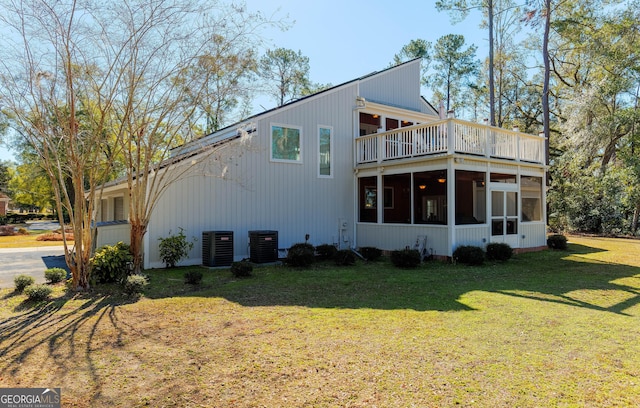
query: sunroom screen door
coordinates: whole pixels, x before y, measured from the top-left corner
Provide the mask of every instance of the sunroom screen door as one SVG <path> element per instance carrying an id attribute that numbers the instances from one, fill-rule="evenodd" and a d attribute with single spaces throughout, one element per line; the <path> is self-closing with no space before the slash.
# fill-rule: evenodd
<path id="1" fill-rule="evenodd" d="M 513 248 L 519 247 L 518 231 L 519 227 L 518 222 L 518 195 L 517 191 L 513 191 L 498 189 L 492 189 L 491 194 L 491 242 L 503 242 L 508 244 Z"/>

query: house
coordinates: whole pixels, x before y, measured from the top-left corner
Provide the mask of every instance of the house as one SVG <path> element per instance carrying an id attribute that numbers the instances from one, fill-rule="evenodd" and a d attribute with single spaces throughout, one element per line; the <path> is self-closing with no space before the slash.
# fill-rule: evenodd
<path id="1" fill-rule="evenodd" d="M 532 249 L 546 246 L 544 137 L 445 117 L 420 96 L 420 60 L 413 60 L 403 64 L 353 80 L 260 114 L 200 139 L 196 143 L 228 144 L 232 153 L 214 158 L 225 163 L 224 177 L 216 177 L 202 173 L 202 167 L 168 188 L 155 209 L 145 239 L 144 268 L 162 267 L 157 240 L 183 229 L 186 236 L 199 239 L 183 264 L 203 264 L 202 233 L 206 231 L 233 231 L 233 259 L 249 258 L 249 231 L 277 231 L 278 248 L 287 248 L 306 239 L 314 245 L 333 244 L 341 248 L 373 246 L 386 250 L 413 247 L 417 240 L 433 256 L 451 256 L 456 247 L 463 245 L 483 246 L 491 242 L 505 242 L 515 249 Z M 107 187 L 96 218 L 99 222 L 97 246 L 128 240 L 126 184 L 116 183 Z M 188 157 L 183 165 L 198 162 L 185 153 L 195 149 L 192 142 L 175 151 Z M 250 144 L 244 149 L 238 136 L 240 128 L 251 135 Z"/>
<path id="2" fill-rule="evenodd" d="M 8 206 L 10 199 L 7 195 L 1 192 L 0 193 L 0 217 L 6 216 L 8 210 Z"/>

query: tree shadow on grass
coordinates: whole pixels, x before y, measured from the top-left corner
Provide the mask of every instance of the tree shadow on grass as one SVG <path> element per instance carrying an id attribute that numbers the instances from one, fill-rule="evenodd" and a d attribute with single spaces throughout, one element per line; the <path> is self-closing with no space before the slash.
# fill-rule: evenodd
<path id="1" fill-rule="evenodd" d="M 6 300 L 22 294 L 14 290 L 11 291 L 8 291 L 7 293 L 3 295 L 1 299 L 4 300 Z"/>
<path id="2" fill-rule="evenodd" d="M 570 244 L 567 251 L 550 251 L 554 255 L 560 257 L 560 262 L 558 266 L 545 270 L 544 266 L 535 268 L 536 272 L 547 279 L 534 285 L 513 285 L 495 290 L 494 292 L 510 296 L 570 306 L 580 307 L 630 316 L 628 310 L 640 304 L 640 268 L 635 266 L 621 264 L 586 258 L 576 258 L 576 255 L 586 255 L 607 251 L 600 248 L 594 248 L 582 245 Z"/>
<path id="3" fill-rule="evenodd" d="M 20 371 L 24 366 L 35 363 L 29 358 L 40 355 L 46 349 L 45 358 L 54 359 L 54 366 L 66 372 L 72 372 L 80 365 L 87 366 L 90 378 L 95 385 L 101 383 L 97 367 L 91 352 L 94 345 L 94 336 L 99 327 L 106 319 L 115 331 L 114 341 L 121 339 L 123 330 L 118 323 L 116 311 L 119 306 L 134 302 L 137 298 L 126 298 L 119 295 L 90 292 L 88 293 L 68 293 L 61 297 L 41 302 L 24 301 L 15 307 L 14 311 L 22 313 L 0 321 L 0 359 L 6 363 L 0 368 L 0 378 L 19 378 Z M 98 400 L 101 395 L 99 386 L 92 396 L 92 401 Z M 81 304 L 68 307 L 64 306 L 72 300 Z M 40 360 L 36 366 L 43 364 Z"/>
<path id="4" fill-rule="evenodd" d="M 190 289 L 182 283 L 180 278 L 186 269 L 162 270 L 150 271 L 151 289 L 144 294 L 148 297 L 156 298 L 179 296 L 220 297 L 247 307 L 270 306 L 301 306 L 313 308 L 336 308 L 355 309 L 366 308 L 387 310 L 408 309 L 419 311 L 469 311 L 474 309 L 460 300 L 464 295 L 474 291 L 489 292 L 622 314 L 640 302 L 640 279 L 623 285 L 620 280 L 628 280 L 640 274 L 640 267 L 593 261 L 584 262 L 568 259 L 569 255 L 598 253 L 603 249 L 572 244 L 567 251 L 545 251 L 518 255 L 504 263 L 487 263 L 480 267 L 447 264 L 436 261 L 429 262 L 416 269 L 408 270 L 397 269 L 387 262 L 362 264 L 354 268 L 337 268 L 331 264 L 319 264 L 308 270 L 299 270 L 281 266 L 258 267 L 254 269 L 254 277 L 246 279 L 233 278 L 228 270 L 205 270 L 205 281 L 199 288 Z M 621 298 L 612 305 L 604 306 L 581 295 L 590 291 L 615 292 Z"/>

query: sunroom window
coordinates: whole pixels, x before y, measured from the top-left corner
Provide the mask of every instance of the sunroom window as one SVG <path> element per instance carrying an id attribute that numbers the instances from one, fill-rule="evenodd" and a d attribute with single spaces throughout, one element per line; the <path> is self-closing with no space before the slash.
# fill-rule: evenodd
<path id="1" fill-rule="evenodd" d="M 455 184 L 455 199 L 456 225 L 486 223 L 486 197 L 485 172 L 463 171 L 458 169 L 455 173 L 456 177 Z"/>
<path id="2" fill-rule="evenodd" d="M 377 177 L 363 177 L 358 179 L 359 183 L 359 222 L 377 222 Z"/>
<path id="3" fill-rule="evenodd" d="M 522 218 L 522 222 L 533 221 L 542 221 L 542 178 L 540 177 L 521 176 Z"/>
<path id="4" fill-rule="evenodd" d="M 436 171 L 431 171 L 414 173 L 414 224 L 447 224 L 447 183 L 446 170 L 440 170 Z"/>
<path id="5" fill-rule="evenodd" d="M 384 208 L 384 213 L 383 223 L 402 223 L 411 224 L 411 174 L 406 173 L 395 175 L 383 175 L 384 194 L 383 198 Z"/>

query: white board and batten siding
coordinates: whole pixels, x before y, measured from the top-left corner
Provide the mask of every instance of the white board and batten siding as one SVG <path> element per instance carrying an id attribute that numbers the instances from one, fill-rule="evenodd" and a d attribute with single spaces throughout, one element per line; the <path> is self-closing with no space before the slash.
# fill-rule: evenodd
<path id="1" fill-rule="evenodd" d="M 453 244 L 485 242 L 490 232 L 488 226 L 436 226 L 357 223 L 357 185 L 355 172 L 355 138 L 359 136 L 359 108 L 374 111 L 386 107 L 389 111 L 405 109 L 402 113 L 415 122 L 434 116 L 434 112 L 420 96 L 420 61 L 416 60 L 338 86 L 255 116 L 236 127 L 254 129 L 247 145 L 241 145 L 241 139 L 228 140 L 225 148 L 208 157 L 198 156 L 184 160 L 180 165 L 192 167 L 189 175 L 170 185 L 156 205 L 145 236 L 145 268 L 163 267 L 159 254 L 159 238 L 178 233 L 182 229 L 189 240 L 194 240 L 194 247 L 180 265 L 202 264 L 202 232 L 207 231 L 234 231 L 234 259 L 238 260 L 249 257 L 248 233 L 253 230 L 272 230 L 278 232 L 278 248 L 288 248 L 295 243 L 304 242 L 308 233 L 311 245 L 338 244 L 341 248 L 371 246 L 387 249 L 396 249 L 414 245 L 417 237 L 427 235 L 427 246 L 434 255 L 451 255 Z M 300 130 L 300 161 L 271 160 L 272 125 Z M 449 169 L 510 172 L 521 175 L 544 175 L 544 169 L 521 163 L 496 163 L 465 158 L 462 163 L 446 162 Z M 319 176 L 319 127 L 331 128 L 331 177 Z M 431 157 L 428 159 L 387 166 L 385 174 L 442 168 L 444 158 Z M 544 223 L 521 223 L 522 247 L 537 246 L 544 238 Z M 235 135 L 235 127 L 231 127 L 201 139 L 219 142 Z M 359 168 L 359 177 L 378 174 L 377 164 Z M 360 97 L 365 99 L 364 108 L 355 102 Z"/>
<path id="2" fill-rule="evenodd" d="M 343 248 L 356 245 L 354 235 L 355 184 L 353 175 L 354 157 L 355 102 L 358 96 L 384 103 L 406 107 L 419 111 L 426 109 L 415 83 L 420 77 L 420 65 L 418 60 L 356 80 L 252 118 L 256 126 L 250 145 L 243 155 L 227 159 L 228 167 L 225 179 L 211 175 L 196 174 L 170 186 L 154 211 L 146 239 L 145 267 L 162 267 L 158 251 L 158 238 L 177 233 L 181 227 L 188 238 L 197 238 L 192 251 L 182 265 L 202 263 L 202 231 L 234 231 L 234 256 L 236 260 L 248 257 L 248 232 L 254 230 L 278 230 L 278 247 L 285 248 L 305 240 L 306 233 L 313 245 L 338 244 Z M 273 125 L 297 128 L 301 131 L 301 162 L 278 162 L 271 160 L 271 129 Z M 320 126 L 332 128 L 332 177 L 318 177 L 319 153 L 318 130 Z"/>
<path id="3" fill-rule="evenodd" d="M 362 80 L 359 86 L 359 95 L 370 101 L 383 103 L 392 106 L 404 108 L 424 113 L 431 113 L 422 100 L 420 94 L 420 87 L 416 85 L 416 78 L 420 78 L 421 72 L 421 67 L 419 59 L 403 65 L 396 68 L 393 75 L 389 75 L 387 71 L 372 75 Z"/>
<path id="4" fill-rule="evenodd" d="M 188 239 L 197 238 L 189 257 L 181 265 L 202 263 L 202 231 L 234 231 L 234 258 L 238 260 L 248 257 L 248 232 L 254 230 L 278 230 L 279 248 L 289 248 L 293 243 L 304 242 L 306 233 L 310 236 L 309 242 L 315 245 L 339 243 L 344 247 L 352 244 L 354 196 L 353 169 L 353 110 L 357 93 L 357 84 L 352 84 L 268 113 L 255 119 L 256 129 L 249 144 L 241 156 L 227 157 L 221 155 L 228 164 L 225 179 L 220 178 L 220 174 L 196 174 L 170 186 L 155 210 L 148 230 L 147 267 L 162 267 L 158 251 L 158 238 L 177 233 L 181 227 Z M 272 125 L 299 128 L 301 137 L 301 162 L 277 162 L 271 160 L 270 140 Z M 332 177 L 318 177 L 319 153 L 318 126 L 332 128 L 333 156 L 331 160 Z M 340 228 L 339 221 L 347 222 L 346 230 Z"/>
<path id="5" fill-rule="evenodd" d="M 446 256 L 449 251 L 448 240 L 448 230 L 447 226 L 412 225 L 402 224 L 388 224 L 358 223 L 357 227 L 358 247 L 365 247 L 371 246 L 390 251 L 402 249 L 408 246 L 413 249 L 416 241 L 419 236 L 427 236 L 427 241 L 426 248 L 429 254 L 440 256 Z"/>
<path id="6" fill-rule="evenodd" d="M 419 236 L 427 236 L 427 249 L 432 255 L 441 256 L 451 256 L 453 252 L 458 246 L 467 245 L 485 247 L 490 241 L 490 228 L 488 224 L 474 225 L 463 225 L 455 226 L 455 245 L 449 246 L 450 239 L 448 235 L 449 230 L 447 226 L 435 226 L 391 224 L 357 223 L 358 247 L 372 246 L 391 251 L 391 250 L 402 249 L 408 246 L 412 248 Z M 546 227 L 544 222 L 519 222 L 518 244 L 515 248 L 537 248 L 546 246 Z"/>

